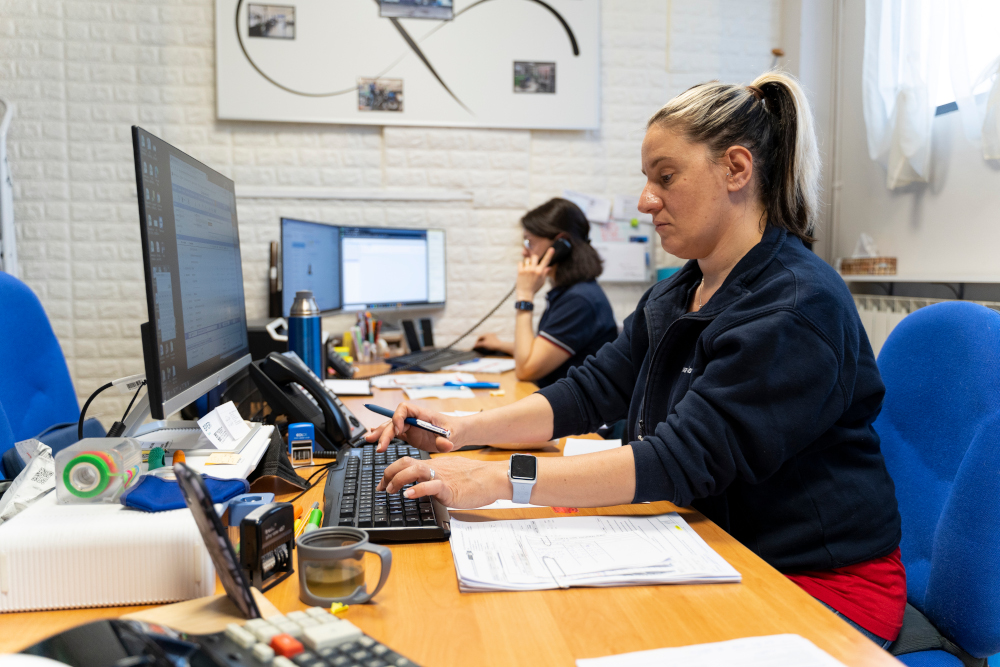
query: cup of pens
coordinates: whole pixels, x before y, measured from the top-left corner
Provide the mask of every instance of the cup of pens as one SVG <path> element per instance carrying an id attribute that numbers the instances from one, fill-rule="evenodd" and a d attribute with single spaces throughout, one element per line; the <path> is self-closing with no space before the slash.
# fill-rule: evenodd
<path id="1" fill-rule="evenodd" d="M 381 322 L 375 319 L 370 312 L 357 312 L 357 324 L 351 328 L 351 337 L 355 348 L 354 353 L 356 359 L 361 363 L 369 363 L 375 361 L 380 355 L 378 351 L 384 346 L 380 338 Z"/>
<path id="2" fill-rule="evenodd" d="M 357 604 L 368 602 L 384 585 L 391 569 L 392 555 L 388 548 L 370 543 L 368 533 L 361 529 L 350 527 L 328 527 L 305 533 L 296 541 L 297 550 L 300 600 L 306 604 L 327 607 L 334 603 Z M 371 593 L 366 592 L 364 555 L 367 551 L 379 556 L 381 564 L 379 581 Z"/>

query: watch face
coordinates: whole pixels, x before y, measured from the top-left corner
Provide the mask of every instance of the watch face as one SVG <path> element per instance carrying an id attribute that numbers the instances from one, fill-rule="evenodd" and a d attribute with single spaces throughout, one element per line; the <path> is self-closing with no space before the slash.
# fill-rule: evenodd
<path id="1" fill-rule="evenodd" d="M 532 480 L 536 480 L 536 468 L 537 462 L 535 456 L 523 455 L 515 455 L 511 457 L 510 470 L 511 477 L 515 479 Z"/>

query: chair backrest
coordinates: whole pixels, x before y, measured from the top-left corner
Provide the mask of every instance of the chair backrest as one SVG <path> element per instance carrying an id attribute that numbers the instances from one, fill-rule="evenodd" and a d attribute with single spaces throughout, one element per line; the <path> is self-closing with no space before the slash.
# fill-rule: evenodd
<path id="1" fill-rule="evenodd" d="M 902 557 L 907 573 L 908 601 L 929 617 L 939 630 L 977 658 L 1000 652 L 1000 603 L 995 592 L 1000 589 L 1000 313 L 968 302 L 949 302 L 923 308 L 904 318 L 889 336 L 878 357 L 878 365 L 887 389 L 882 411 L 874 426 L 881 438 L 883 455 L 895 485 L 902 521 Z"/>
<path id="2" fill-rule="evenodd" d="M 16 441 L 32 438 L 53 424 L 76 421 L 80 416 L 79 406 L 63 353 L 39 300 L 25 284 L 8 274 L 0 272 L 0 402 L 4 407 Z"/>
<path id="3" fill-rule="evenodd" d="M 0 456 L 13 447 L 16 441 L 11 430 L 10 426 L 2 405 L 0 403 Z M 1 461 L 0 464 L 0 480 L 5 479 L 5 472 Z"/>

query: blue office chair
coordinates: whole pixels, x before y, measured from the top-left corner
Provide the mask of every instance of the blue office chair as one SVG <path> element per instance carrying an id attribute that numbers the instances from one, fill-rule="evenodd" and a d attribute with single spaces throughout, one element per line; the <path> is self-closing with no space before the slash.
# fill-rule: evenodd
<path id="1" fill-rule="evenodd" d="M 931 621 L 945 639 L 938 650 L 908 653 L 897 657 L 911 667 L 961 666 L 1000 652 L 1000 521 L 1000 313 L 968 302 L 949 302 L 925 307 L 904 318 L 888 338 L 877 360 L 887 390 L 882 411 L 874 426 L 881 438 L 883 455 L 895 485 L 902 521 L 901 557 L 906 568 L 908 602 Z M 914 614 L 908 608 L 904 635 Z"/>
<path id="2" fill-rule="evenodd" d="M 76 426 L 80 413 L 75 391 L 64 357 L 41 303 L 26 285 L 9 274 L 0 272 L 0 403 L 4 406 L 15 442 L 36 437 L 57 450 L 76 441 Z M 99 437 L 105 434 L 99 422 L 88 420 L 85 436 Z M 0 445 L 0 455 L 10 448 Z"/>
<path id="3" fill-rule="evenodd" d="M 11 449 L 16 441 L 15 440 L 5 413 L 2 404 L 0 404 L 0 454 Z M 0 465 L 0 480 L 5 479 L 2 463 Z"/>

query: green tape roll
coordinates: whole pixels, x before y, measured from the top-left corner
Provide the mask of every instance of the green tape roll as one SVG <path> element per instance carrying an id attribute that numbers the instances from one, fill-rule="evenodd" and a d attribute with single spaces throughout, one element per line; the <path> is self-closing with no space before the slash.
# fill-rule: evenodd
<path id="1" fill-rule="evenodd" d="M 77 456 L 70 460 L 63 472 L 63 482 L 66 489 L 76 496 L 82 498 L 91 498 L 97 496 L 107 489 L 110 479 L 110 471 L 105 459 L 95 454 L 88 453 Z M 92 486 L 88 484 L 89 488 L 78 488 L 79 476 L 87 474 L 90 469 L 97 476 L 97 482 Z"/>

